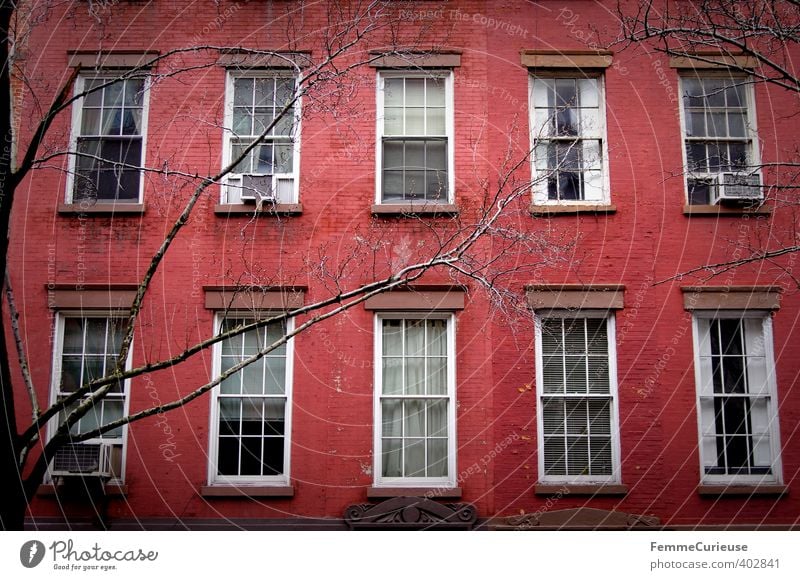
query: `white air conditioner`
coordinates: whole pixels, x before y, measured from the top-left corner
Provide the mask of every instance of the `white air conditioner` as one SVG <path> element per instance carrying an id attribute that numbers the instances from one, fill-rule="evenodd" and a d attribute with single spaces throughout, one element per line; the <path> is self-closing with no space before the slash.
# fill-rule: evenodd
<path id="1" fill-rule="evenodd" d="M 273 175 L 241 175 L 241 189 L 240 198 L 242 201 L 271 202 L 275 202 L 275 193 L 273 179 Z"/>
<path id="2" fill-rule="evenodd" d="M 50 473 L 54 477 L 95 477 L 108 478 L 112 477 L 111 466 L 111 453 L 112 445 L 105 443 L 78 443 L 76 444 L 66 444 L 58 449 L 53 459 Z"/>
<path id="3" fill-rule="evenodd" d="M 754 174 L 734 173 L 731 172 L 727 173 L 721 173 L 716 176 L 715 181 L 711 187 L 712 204 L 716 204 L 722 201 L 759 201 L 763 199 L 763 192 L 759 175 Z"/>

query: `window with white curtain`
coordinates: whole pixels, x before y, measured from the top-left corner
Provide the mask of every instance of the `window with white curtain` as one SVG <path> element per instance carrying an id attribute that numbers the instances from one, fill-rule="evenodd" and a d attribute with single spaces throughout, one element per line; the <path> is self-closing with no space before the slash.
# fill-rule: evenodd
<path id="1" fill-rule="evenodd" d="M 377 317 L 376 330 L 376 351 L 377 355 L 375 401 L 376 483 L 395 485 L 452 485 L 455 466 L 454 362 L 453 319 L 451 315 L 429 315 L 423 318 L 384 314 Z"/>
<path id="2" fill-rule="evenodd" d="M 602 77 L 581 76 L 537 76 L 531 77 L 531 140 L 533 144 L 534 203 L 547 203 L 604 202 L 609 201 L 605 157 L 605 121 Z"/>
<path id="3" fill-rule="evenodd" d="M 771 320 L 768 315 L 755 315 L 732 314 L 724 316 L 695 316 L 696 377 L 700 434 L 701 476 L 704 481 L 778 482 L 780 478 L 778 432 L 778 423 L 775 395 L 776 390 L 772 350 Z"/>
<path id="4" fill-rule="evenodd" d="M 278 347 L 224 380 L 214 392 L 212 399 L 212 460 L 209 480 L 213 483 L 289 484 L 289 466 L 291 378 L 291 342 Z M 223 340 L 215 349 L 215 373 L 223 372 L 258 353 L 284 336 L 288 326 L 280 321 Z M 219 321 L 219 332 L 224 332 L 254 320 L 250 318 L 232 316 Z"/>
<path id="5" fill-rule="evenodd" d="M 452 102 L 451 73 L 432 72 L 426 73 L 380 73 L 378 133 L 379 185 L 378 202 L 387 204 L 416 202 L 437 203 L 449 203 L 452 197 Z"/>
<path id="6" fill-rule="evenodd" d="M 608 482 L 619 481 L 619 448 L 617 418 L 615 355 L 613 351 L 614 323 L 613 315 L 599 314 L 583 314 L 579 316 L 563 316 L 551 315 L 537 318 L 537 373 L 540 480 L 566 482 Z"/>

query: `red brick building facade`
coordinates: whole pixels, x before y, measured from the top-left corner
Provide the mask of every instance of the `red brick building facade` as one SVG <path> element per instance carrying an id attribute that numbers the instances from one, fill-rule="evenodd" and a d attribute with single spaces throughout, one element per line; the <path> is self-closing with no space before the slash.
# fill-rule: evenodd
<path id="1" fill-rule="evenodd" d="M 103 500 L 65 493 L 64 475 L 50 478 L 30 506 L 30 526 L 84 526 L 100 513 L 110 528 L 182 526 L 341 527 L 357 518 L 347 508 L 402 497 L 426 497 L 431 505 L 470 504 L 469 525 L 517 526 L 604 525 L 789 527 L 800 517 L 797 382 L 800 303 L 791 285 L 794 255 L 730 270 L 715 278 L 674 276 L 698 266 L 744 256 L 742 246 L 785 244 L 795 216 L 792 204 L 770 198 L 762 205 L 731 203 L 720 195 L 759 197 L 764 189 L 730 182 L 748 166 L 764 164 L 756 183 L 775 182 L 774 164 L 797 148 L 797 98 L 778 87 L 749 82 L 737 72 L 641 50 L 603 51 L 592 25 L 613 29 L 617 16 L 599 3 L 453 2 L 413 2 L 394 12 L 414 49 L 402 57 L 368 37 L 345 53 L 341 62 L 357 63 L 337 91 L 303 97 L 253 154 L 203 194 L 153 280 L 135 330 L 130 367 L 164 358 L 260 312 L 297 308 L 332 296 L 338 282 L 345 290 L 377 279 L 430 251 L 430 223 L 468 225 L 505 175 L 517 185 L 536 180 L 510 207 L 506 223 L 526 235 L 546 236 L 554 251 L 546 256 L 517 250 L 502 258 L 513 270 L 501 283 L 524 299 L 525 310 L 498 307 L 481 283 L 436 269 L 407 288 L 376 296 L 297 335 L 291 342 L 181 408 L 140 421 L 98 439 L 110 477 Z M 26 345 L 40 401 L 52 401 L 105 370 L 120 341 L 112 314 L 128 306 L 151 258 L 197 183 L 191 176 L 216 174 L 277 115 L 296 78 L 324 56 L 318 45 L 329 18 L 317 4 L 253 1 L 210 3 L 121 2 L 88 17 L 84 7 L 58 8 L 31 31 L 25 69 L 45 103 L 80 64 L 74 91 L 106 84 L 57 117 L 43 153 L 68 147 L 85 155 L 43 162 L 16 194 L 11 233 L 11 260 Z M 138 376 L 113 391 L 85 427 L 179 398 L 276 338 L 311 319 L 305 314 L 206 350 L 171 368 Z M 159 60 L 147 78 L 114 79 L 150 59 L 191 46 L 210 47 Z M 39 109 L 24 95 L 19 129 L 24 143 Z M 171 176 L 125 169 L 128 164 L 170 169 Z M 269 56 L 217 50 L 233 46 L 275 52 Z M 502 254 L 503 244 L 493 241 L 485 256 Z"/>

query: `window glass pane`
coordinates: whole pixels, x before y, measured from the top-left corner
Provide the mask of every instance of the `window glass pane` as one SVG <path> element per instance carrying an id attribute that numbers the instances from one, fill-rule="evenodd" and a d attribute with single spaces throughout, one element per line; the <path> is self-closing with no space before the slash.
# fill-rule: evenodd
<path id="1" fill-rule="evenodd" d="M 243 393 L 248 394 L 263 394 L 264 372 L 264 360 L 263 358 L 244 367 L 240 372 L 242 375 L 242 385 Z"/>
<path id="2" fill-rule="evenodd" d="M 402 447 L 403 439 L 388 439 L 384 438 L 382 441 L 382 473 L 383 477 L 403 477 L 402 465 Z"/>
<path id="3" fill-rule="evenodd" d="M 580 101 L 580 105 L 583 107 L 599 107 L 599 99 L 597 87 L 597 79 L 578 79 L 578 86 Z"/>
<path id="4" fill-rule="evenodd" d="M 725 88 L 726 80 L 710 77 L 703 79 L 703 88 L 705 95 L 705 106 L 710 107 L 725 107 Z"/>
<path id="5" fill-rule="evenodd" d="M 405 107 L 423 107 L 425 104 L 425 79 L 421 78 L 405 78 Z"/>
<path id="6" fill-rule="evenodd" d="M 400 135 L 404 134 L 403 125 L 403 108 L 386 108 L 384 116 L 384 135 Z"/>
<path id="7" fill-rule="evenodd" d="M 553 356 L 543 356 L 543 387 L 545 393 L 559 393 L 564 391 L 564 369 L 562 355 L 555 355 Z"/>
<path id="8" fill-rule="evenodd" d="M 589 458 L 588 439 L 584 437 L 575 438 L 567 437 L 567 475 L 590 475 L 589 464 Z"/>
<path id="9" fill-rule="evenodd" d="M 543 445 L 544 455 L 544 463 L 545 475 L 565 475 L 567 471 L 566 466 L 566 440 L 562 437 L 550 437 L 544 439 Z"/>
<path id="10" fill-rule="evenodd" d="M 255 87 L 255 98 L 254 105 L 257 107 L 270 107 L 274 106 L 275 98 L 275 79 L 270 78 L 254 79 Z"/>
<path id="11" fill-rule="evenodd" d="M 78 389 L 82 384 L 81 378 L 82 360 L 81 356 L 71 356 L 65 355 L 62 360 L 61 369 L 61 380 L 59 388 L 60 392 L 71 392 Z"/>
<path id="12" fill-rule="evenodd" d="M 107 329 L 106 319 L 88 318 L 86 321 L 86 346 L 85 344 L 86 353 L 101 354 L 105 354 L 106 336 L 106 327 Z"/>
<path id="13" fill-rule="evenodd" d="M 383 332 L 382 343 L 383 354 L 396 355 L 402 355 L 403 328 L 401 320 L 392 320 L 386 319 L 382 321 Z"/>
<path id="14" fill-rule="evenodd" d="M 425 428 L 425 405 L 424 401 L 414 399 L 405 401 L 404 426 L 404 437 L 423 437 L 426 435 Z"/>
<path id="15" fill-rule="evenodd" d="M 235 134 L 240 135 L 252 135 L 252 118 L 250 109 L 242 108 L 236 107 L 238 108 L 234 108 L 233 117 L 233 124 L 232 129 Z"/>
<path id="16" fill-rule="evenodd" d="M 264 392 L 267 394 L 283 394 L 285 390 L 286 360 L 284 356 L 270 356 L 265 357 L 266 363 L 266 373 L 265 388 Z"/>
<path id="17" fill-rule="evenodd" d="M 124 107 L 138 107 L 142 106 L 142 98 L 144 87 L 144 79 L 129 79 L 125 81 L 124 102 Z"/>
<path id="18" fill-rule="evenodd" d="M 446 133 L 445 122 L 445 108 L 429 108 L 427 111 L 427 128 L 426 135 L 443 135 Z"/>
<path id="19" fill-rule="evenodd" d="M 577 107 L 577 89 L 575 79 L 556 79 L 555 83 L 556 95 L 556 107 L 560 108 L 573 107 Z"/>
<path id="20" fill-rule="evenodd" d="M 122 109 L 117 108 L 113 109 L 103 109 L 101 134 L 106 135 L 121 135 L 122 118 L 121 120 L 122 113 Z"/>
<path id="21" fill-rule="evenodd" d="M 445 79 L 441 78 L 430 78 L 426 80 L 427 99 L 426 103 L 428 107 L 445 107 Z"/>
<path id="22" fill-rule="evenodd" d="M 123 415 L 123 407 L 124 403 L 122 399 L 106 399 L 102 404 L 103 411 L 102 424 L 106 425 L 114 421 L 121 419 Z M 122 433 L 123 427 L 119 427 L 107 432 L 101 436 L 105 438 L 117 438 L 122 437 Z"/>
<path id="23" fill-rule="evenodd" d="M 243 437 L 240 441 L 241 449 L 240 454 L 240 475 L 247 476 L 247 475 L 258 476 L 262 474 L 262 451 L 263 439 L 260 437 Z"/>
<path id="24" fill-rule="evenodd" d="M 566 418 L 566 427 L 568 435 L 579 435 L 588 434 L 588 421 L 587 406 L 585 401 L 581 399 L 567 399 L 565 402 Z"/>
<path id="25" fill-rule="evenodd" d="M 102 105 L 103 93 L 103 89 L 95 90 L 84 97 L 83 102 L 83 107 L 99 107 Z M 84 91 L 90 91 L 100 86 L 106 82 L 104 79 L 86 79 L 84 85 Z"/>
<path id="26" fill-rule="evenodd" d="M 426 144 L 426 164 L 429 169 L 437 169 L 445 173 L 447 169 L 447 143 L 444 141 L 428 141 Z"/>
<path id="27" fill-rule="evenodd" d="M 403 87 L 404 83 L 402 78 L 384 78 L 384 103 L 385 107 L 403 107 Z"/>
<path id="28" fill-rule="evenodd" d="M 446 320 L 431 320 L 427 322 L 428 356 L 445 356 L 447 353 L 447 345 Z"/>
<path id="29" fill-rule="evenodd" d="M 583 137 L 600 137 L 602 133 L 602 125 L 600 119 L 600 114 L 598 109 L 580 109 L 580 121 L 579 134 Z"/>
<path id="30" fill-rule="evenodd" d="M 77 317 L 64 318 L 64 330 L 63 353 L 79 353 L 83 352 L 83 333 L 84 319 Z"/>
<path id="31" fill-rule="evenodd" d="M 81 135 L 96 135 L 100 134 L 101 109 L 90 109 L 84 108 L 81 117 L 81 127 L 80 131 Z"/>
<path id="32" fill-rule="evenodd" d="M 223 436 L 226 435 L 236 435 L 240 434 L 241 399 L 235 398 L 219 398 L 219 405 L 220 412 L 219 417 L 219 434 Z"/>
<path id="33" fill-rule="evenodd" d="M 601 399 L 593 398 L 587 400 L 588 416 L 590 427 L 590 431 L 592 435 L 611 435 L 611 399 Z"/>
<path id="34" fill-rule="evenodd" d="M 410 395 L 421 395 L 425 393 L 425 359 L 422 357 L 405 357 L 405 363 L 406 387 L 405 394 Z"/>
<path id="35" fill-rule="evenodd" d="M 428 382 L 428 394 L 446 394 L 447 390 L 447 360 L 444 356 L 440 358 L 428 358 L 428 365 L 429 378 Z"/>
<path id="36" fill-rule="evenodd" d="M 241 401 L 241 429 L 243 435 L 261 435 L 263 430 L 263 399 L 259 398 L 243 398 Z"/>
<path id="37" fill-rule="evenodd" d="M 590 441 L 591 454 L 590 461 L 590 473 L 593 475 L 611 475 L 613 471 L 612 468 L 612 450 L 611 439 L 607 437 L 598 438 L 593 436 Z"/>
<path id="38" fill-rule="evenodd" d="M 559 398 L 548 397 L 542 399 L 542 428 L 544 435 L 564 434 L 565 430 L 565 417 L 564 400 Z"/>
<path id="39" fill-rule="evenodd" d="M 429 437 L 445 437 L 448 435 L 447 420 L 447 400 L 435 400 L 427 402 L 427 433 Z"/>
<path id="40" fill-rule="evenodd" d="M 122 106 L 124 82 L 118 81 L 108 86 L 104 90 L 104 107 L 117 107 Z"/>
<path id="41" fill-rule="evenodd" d="M 293 173 L 293 146 L 288 144 L 284 145 L 275 145 L 274 149 L 275 161 L 275 173 Z"/>
<path id="42" fill-rule="evenodd" d="M 389 169 L 394 168 L 402 168 L 404 165 L 404 146 L 402 141 L 388 141 L 383 144 L 384 150 L 383 163 L 385 168 Z"/>
<path id="43" fill-rule="evenodd" d="M 428 461 L 427 477 L 447 477 L 447 464 L 448 460 L 447 443 L 447 439 L 430 439 L 427 441 Z"/>
<path id="44" fill-rule="evenodd" d="M 382 362 L 383 374 L 382 379 L 383 393 L 389 395 L 403 393 L 403 359 L 399 357 L 384 357 Z"/>
<path id="45" fill-rule="evenodd" d="M 272 144 L 260 144 L 254 148 L 255 173 L 264 174 L 273 174 L 274 170 L 273 159 L 273 148 Z"/>
<path id="46" fill-rule="evenodd" d="M 421 141 L 409 141 L 405 143 L 405 165 L 406 169 L 425 169 L 425 142 Z"/>
<path id="47" fill-rule="evenodd" d="M 275 108 L 282 108 L 291 102 L 294 96 L 295 88 L 295 79 L 277 79 L 276 83 Z"/>
<path id="48" fill-rule="evenodd" d="M 382 437 L 401 437 L 403 425 L 403 401 L 395 399 L 385 399 L 381 402 L 382 414 Z"/>
<path id="49" fill-rule="evenodd" d="M 741 113 L 728 113 L 728 123 L 729 135 L 732 137 L 746 137 L 746 115 Z"/>
<path id="50" fill-rule="evenodd" d="M 284 435 L 285 429 L 285 400 L 281 398 L 268 398 L 263 400 L 265 424 L 264 427 L 264 434 L 268 436 L 280 436 Z"/>
<path id="51" fill-rule="evenodd" d="M 534 80 L 533 87 L 533 94 L 534 106 L 537 108 L 547 108 L 553 105 L 554 97 L 554 91 L 555 81 L 552 79 L 540 79 L 538 78 Z"/>
<path id="52" fill-rule="evenodd" d="M 424 116 L 425 109 L 420 107 L 414 108 L 405 108 L 405 135 L 425 135 Z"/>
<path id="53" fill-rule="evenodd" d="M 239 439 L 231 437 L 220 437 L 218 444 L 218 452 L 217 471 L 219 475 L 239 475 Z"/>
<path id="54" fill-rule="evenodd" d="M 426 447 L 424 439 L 403 439 L 404 465 L 404 475 L 407 477 L 426 477 L 426 472 L 425 468 L 426 464 Z"/>
<path id="55" fill-rule="evenodd" d="M 137 135 L 141 134 L 141 121 L 142 111 L 139 109 L 125 109 L 122 124 L 122 134 L 127 135 Z"/>
<path id="56" fill-rule="evenodd" d="M 253 95 L 254 79 L 250 78 L 239 78 L 234 80 L 234 106 L 245 106 L 249 107 L 253 106 Z"/>

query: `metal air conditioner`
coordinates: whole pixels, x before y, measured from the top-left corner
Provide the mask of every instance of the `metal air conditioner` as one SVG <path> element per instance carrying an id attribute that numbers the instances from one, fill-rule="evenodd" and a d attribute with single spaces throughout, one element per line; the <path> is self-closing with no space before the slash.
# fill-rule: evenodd
<path id="1" fill-rule="evenodd" d="M 258 203 L 273 202 L 276 200 L 272 175 L 241 175 L 241 188 L 240 199 L 243 201 L 254 201 Z"/>
<path id="2" fill-rule="evenodd" d="M 763 192 L 761 184 L 760 176 L 756 174 L 749 174 L 728 172 L 718 174 L 711 186 L 711 201 L 714 205 L 724 201 L 759 201 L 763 199 Z"/>
<path id="3" fill-rule="evenodd" d="M 51 473 L 52 477 L 95 477 L 108 478 L 112 477 L 111 466 L 111 453 L 112 445 L 105 443 L 76 443 L 66 444 L 57 450 L 52 462 Z"/>

